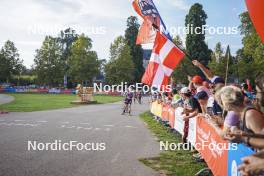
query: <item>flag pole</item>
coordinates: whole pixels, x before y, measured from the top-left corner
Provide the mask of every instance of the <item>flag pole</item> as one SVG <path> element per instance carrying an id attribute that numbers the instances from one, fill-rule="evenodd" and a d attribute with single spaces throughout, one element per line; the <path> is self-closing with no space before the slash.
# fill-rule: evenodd
<path id="1" fill-rule="evenodd" d="M 229 66 L 230 56 L 230 49 L 228 44 L 227 50 L 227 54 L 226 52 L 227 56 L 226 58 L 227 60 L 226 69 L 225 82 L 225 87 L 227 85 L 228 77 Z"/>

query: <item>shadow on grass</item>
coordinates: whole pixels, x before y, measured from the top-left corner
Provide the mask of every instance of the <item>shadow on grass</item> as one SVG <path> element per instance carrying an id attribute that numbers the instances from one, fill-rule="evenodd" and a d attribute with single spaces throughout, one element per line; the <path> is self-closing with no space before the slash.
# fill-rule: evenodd
<path id="1" fill-rule="evenodd" d="M 163 151 L 156 157 L 138 159 L 140 161 L 149 167 L 157 171 L 162 175 L 173 176 L 191 176 L 195 175 L 198 171 L 206 167 L 207 167 L 205 163 L 199 163 L 194 161 L 192 157 L 193 151 L 180 150 L 176 149 L 175 151 Z M 149 129 L 153 132 L 158 139 L 159 143 L 161 141 L 165 142 L 167 141 L 170 143 L 175 143 L 177 144 L 181 142 L 181 136 L 178 134 L 172 133 L 171 130 L 155 120 L 153 118 L 149 111 L 144 113 L 140 115 L 140 117 L 147 125 Z"/>

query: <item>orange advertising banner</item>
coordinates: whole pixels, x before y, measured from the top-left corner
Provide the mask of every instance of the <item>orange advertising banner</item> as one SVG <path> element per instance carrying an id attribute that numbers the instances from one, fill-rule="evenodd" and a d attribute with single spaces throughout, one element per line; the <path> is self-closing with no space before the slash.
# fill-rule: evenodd
<path id="1" fill-rule="evenodd" d="M 164 104 L 162 108 L 162 120 L 165 121 L 169 121 L 169 111 L 170 105 Z"/>
<path id="2" fill-rule="evenodd" d="M 158 102 L 156 112 L 156 116 L 160 117 L 161 119 L 162 115 L 162 112 L 163 106 L 160 102 L 159 104 Z"/>
<path id="3" fill-rule="evenodd" d="M 169 108 L 169 114 L 168 112 L 169 118 L 169 124 L 171 128 L 174 128 L 175 118 L 175 109 L 172 107 Z"/>
<path id="4" fill-rule="evenodd" d="M 201 154 L 208 165 L 208 166 L 212 171 L 214 176 L 226 176 L 227 172 L 227 160 L 229 147 L 229 143 L 221 138 L 216 132 L 214 128 L 210 125 L 208 123 L 206 119 L 202 117 L 198 117 L 197 119 L 196 138 L 196 142 L 195 147 Z"/>

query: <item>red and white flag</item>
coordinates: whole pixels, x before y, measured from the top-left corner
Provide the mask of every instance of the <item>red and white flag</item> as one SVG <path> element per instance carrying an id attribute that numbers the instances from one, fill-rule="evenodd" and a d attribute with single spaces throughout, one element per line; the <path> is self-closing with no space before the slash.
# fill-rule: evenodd
<path id="1" fill-rule="evenodd" d="M 177 47 L 176 47 L 174 43 L 158 31 L 157 33 L 151 57 L 149 63 L 147 67 L 144 75 L 142 79 L 142 83 L 158 88 L 159 90 L 163 89 L 168 85 L 169 79 L 173 71 L 182 60 L 184 58 L 185 54 Z"/>
<path id="2" fill-rule="evenodd" d="M 133 7 L 135 10 L 144 20 L 141 26 L 140 27 L 137 39 L 136 44 L 144 44 L 153 43 L 155 40 L 156 35 L 156 31 L 157 29 L 167 36 L 167 38 L 171 39 L 171 37 L 155 5 L 152 0 L 133 0 L 133 4 L 132 2 Z"/>

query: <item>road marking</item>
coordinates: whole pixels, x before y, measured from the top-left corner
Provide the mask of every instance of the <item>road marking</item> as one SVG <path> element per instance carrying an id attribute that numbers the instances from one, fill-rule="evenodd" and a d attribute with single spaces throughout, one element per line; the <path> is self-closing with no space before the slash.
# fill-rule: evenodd
<path id="1" fill-rule="evenodd" d="M 114 127 L 114 125 L 103 125 L 106 127 Z"/>
<path id="2" fill-rule="evenodd" d="M 17 123 L 19 124 L 14 124 L 17 126 L 25 126 L 25 124 Z"/>
<path id="3" fill-rule="evenodd" d="M 138 127 L 128 126 L 124 126 L 127 128 L 136 128 Z"/>
<path id="4" fill-rule="evenodd" d="M 111 131 L 111 129 L 109 128 L 107 128 L 103 131 Z"/>
<path id="5" fill-rule="evenodd" d="M 101 128 L 95 128 L 96 131 L 101 130 Z"/>
<path id="6" fill-rule="evenodd" d="M 36 121 L 39 123 L 47 123 L 47 121 Z"/>
<path id="7" fill-rule="evenodd" d="M 77 130 L 82 129 L 84 128 L 82 127 L 77 127 Z"/>
<path id="8" fill-rule="evenodd" d="M 91 123 L 81 123 L 79 124 L 85 125 L 89 125 Z"/>
<path id="9" fill-rule="evenodd" d="M 86 130 L 91 130 L 93 128 L 91 127 L 89 128 L 82 128 Z"/>
<path id="10" fill-rule="evenodd" d="M 36 124 L 25 124 L 25 126 L 31 126 L 34 127 L 39 125 Z"/>
<path id="11" fill-rule="evenodd" d="M 16 122 L 24 122 L 26 120 L 13 120 Z"/>
<path id="12" fill-rule="evenodd" d="M 0 123 L 0 125 L 13 126 L 28 126 L 35 127 L 39 125 L 37 124 L 33 124 L 25 123 L 27 124 L 17 123 Z"/>

